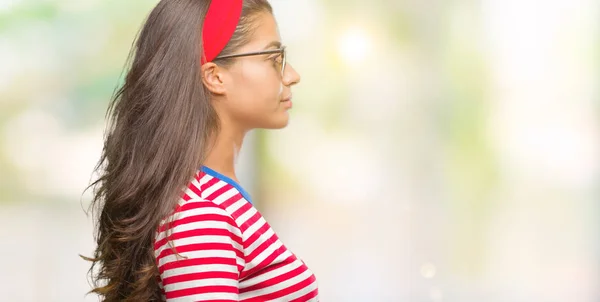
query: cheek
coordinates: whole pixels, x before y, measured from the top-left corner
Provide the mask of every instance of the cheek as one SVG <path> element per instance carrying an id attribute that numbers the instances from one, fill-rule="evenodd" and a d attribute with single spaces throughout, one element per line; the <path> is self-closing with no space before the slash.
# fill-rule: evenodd
<path id="1" fill-rule="evenodd" d="M 253 70 L 246 70 L 238 79 L 235 84 L 235 93 L 231 95 L 230 106 L 229 110 L 233 118 L 250 127 L 269 127 L 270 120 L 274 118 L 279 119 L 277 116 L 284 112 L 281 107 L 280 101 L 283 91 L 283 83 L 269 64 L 265 66 L 258 66 Z"/>
<path id="2" fill-rule="evenodd" d="M 263 66 L 258 66 L 253 70 L 246 73 L 244 79 L 242 79 L 244 84 L 242 85 L 243 89 L 240 89 L 242 93 L 241 100 L 247 105 L 256 109 L 263 108 L 275 108 L 279 105 L 279 101 L 283 92 L 283 85 L 281 81 L 277 76 L 269 64 L 264 61 Z"/>

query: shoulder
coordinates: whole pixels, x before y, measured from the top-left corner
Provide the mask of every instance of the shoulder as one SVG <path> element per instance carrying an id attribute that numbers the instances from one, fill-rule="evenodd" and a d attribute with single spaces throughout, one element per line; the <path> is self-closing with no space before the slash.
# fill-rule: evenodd
<path id="1" fill-rule="evenodd" d="M 162 261 L 164 257 L 172 254 L 171 248 L 175 247 L 180 254 L 193 253 L 202 250 L 209 249 L 230 250 L 239 253 L 242 249 L 242 233 L 234 220 L 228 212 L 221 207 L 208 200 L 199 200 L 193 199 L 179 205 L 175 212 L 163 221 L 157 231 L 154 243 L 154 249 L 157 260 Z"/>
<path id="2" fill-rule="evenodd" d="M 188 229 L 196 227 L 208 227 L 208 226 L 232 229 L 234 231 L 239 228 L 236 223 L 230 212 L 226 210 L 226 209 L 210 200 L 202 199 L 191 199 L 179 203 L 173 214 L 163 220 L 160 225 L 158 232 L 163 232 L 169 230 L 177 230 Z"/>

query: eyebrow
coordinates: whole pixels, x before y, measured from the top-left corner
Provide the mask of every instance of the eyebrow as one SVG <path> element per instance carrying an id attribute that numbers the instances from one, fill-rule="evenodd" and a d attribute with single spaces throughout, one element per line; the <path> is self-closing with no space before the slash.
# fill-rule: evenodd
<path id="1" fill-rule="evenodd" d="M 264 49 L 266 50 L 273 47 L 276 48 L 280 48 L 282 47 L 282 43 L 279 41 L 273 41 L 269 43 Z"/>

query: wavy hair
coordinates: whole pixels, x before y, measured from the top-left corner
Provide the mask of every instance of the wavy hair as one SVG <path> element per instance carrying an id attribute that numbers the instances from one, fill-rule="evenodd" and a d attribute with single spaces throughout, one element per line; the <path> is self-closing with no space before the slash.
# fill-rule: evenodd
<path id="1" fill-rule="evenodd" d="M 159 275 L 153 248 L 155 233 L 161 221 L 172 213 L 181 193 L 206 158 L 208 139 L 219 131 L 219 119 L 210 102 L 210 94 L 202 84 L 200 60 L 202 51 L 202 24 L 211 0 L 161 0 L 149 14 L 136 38 L 127 61 L 127 72 L 123 84 L 115 92 L 107 109 L 107 125 L 101 157 L 94 170 L 98 177 L 86 189 L 93 188 L 93 198 L 90 206 L 94 219 L 96 248 L 92 257 L 81 257 L 92 262 L 89 272 L 93 286 L 90 292 L 99 295 L 102 301 L 161 301 L 163 297 L 159 284 Z M 249 41 L 256 24 L 256 17 L 263 12 L 273 13 L 267 0 L 244 0 L 241 19 L 232 38 L 220 55 L 230 54 Z M 217 60 L 217 64 L 231 64 L 229 60 Z"/>

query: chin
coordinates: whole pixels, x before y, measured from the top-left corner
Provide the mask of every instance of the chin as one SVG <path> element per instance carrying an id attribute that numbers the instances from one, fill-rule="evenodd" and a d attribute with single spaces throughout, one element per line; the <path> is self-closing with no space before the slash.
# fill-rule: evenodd
<path id="1" fill-rule="evenodd" d="M 260 128 L 269 129 L 280 129 L 284 128 L 288 125 L 289 121 L 289 116 L 286 114 L 285 116 L 281 116 L 275 119 L 273 119 L 267 124 Z"/>
<path id="2" fill-rule="evenodd" d="M 280 129 L 285 128 L 288 124 L 289 120 L 286 120 L 281 122 L 275 123 L 266 128 L 267 129 Z"/>

